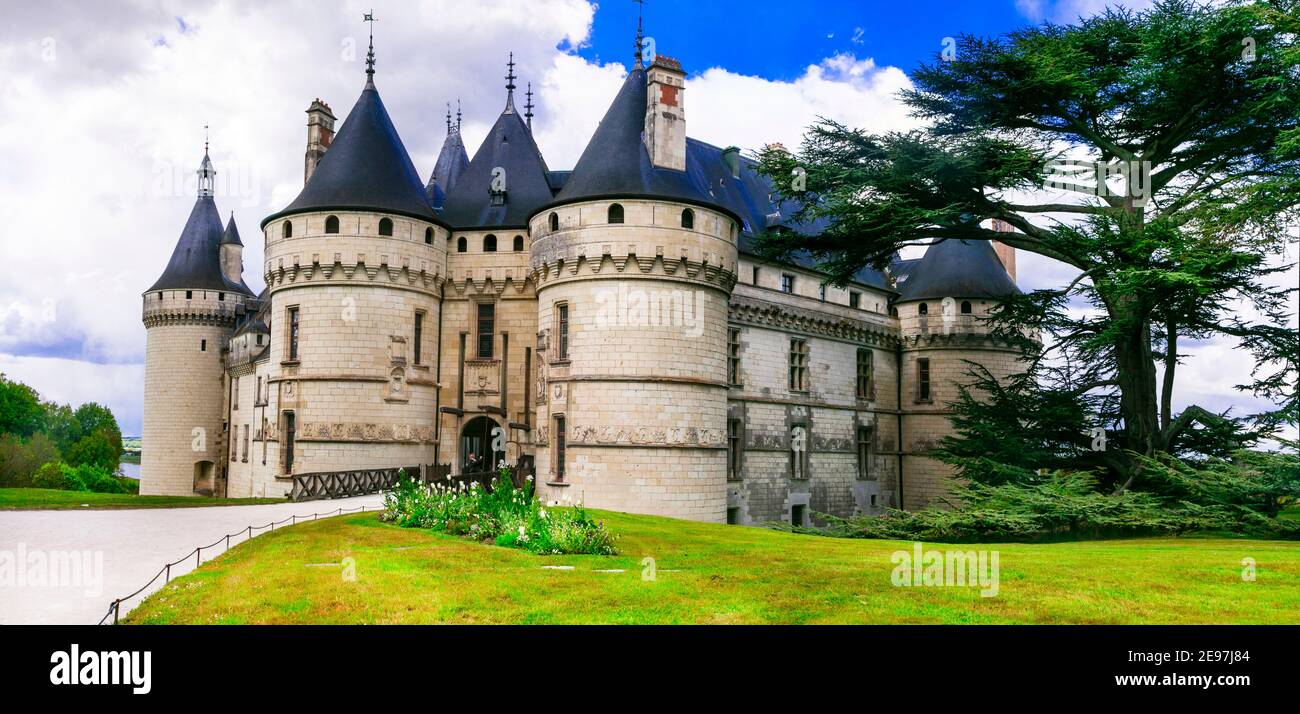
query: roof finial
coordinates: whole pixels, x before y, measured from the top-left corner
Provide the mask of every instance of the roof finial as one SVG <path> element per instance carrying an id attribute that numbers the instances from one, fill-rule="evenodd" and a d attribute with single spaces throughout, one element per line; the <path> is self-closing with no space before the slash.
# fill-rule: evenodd
<path id="1" fill-rule="evenodd" d="M 375 72 L 375 58 L 373 42 L 373 25 L 376 20 L 372 10 L 364 14 L 363 21 L 370 23 L 369 38 L 369 48 L 366 61 L 367 67 L 366 72 L 368 76 L 368 84 L 373 82 L 373 76 Z"/>
<path id="2" fill-rule="evenodd" d="M 534 115 L 532 111 L 534 106 L 532 102 L 531 82 L 529 82 L 527 86 L 526 96 L 525 115 L 527 121 L 527 125 L 530 131 L 532 127 L 531 125 L 532 119 Z"/>
<path id="3" fill-rule="evenodd" d="M 204 127 L 205 131 L 205 156 L 207 156 L 209 152 L 209 125 L 205 123 Z"/>
<path id="4" fill-rule="evenodd" d="M 456 127 L 458 132 L 460 131 L 462 122 L 461 102 L 459 97 L 457 101 L 456 123 Z"/>
<path id="5" fill-rule="evenodd" d="M 643 45 L 644 35 L 643 30 L 642 11 L 645 0 L 632 0 L 638 4 L 638 25 L 635 43 L 635 49 L 636 53 L 635 60 L 635 69 L 643 68 Z"/>
<path id="6" fill-rule="evenodd" d="M 205 123 L 205 140 L 204 144 L 205 148 L 204 155 L 201 161 L 200 168 L 196 173 L 198 177 L 198 188 L 197 195 L 200 197 L 212 197 L 215 193 L 215 178 L 216 172 L 210 159 L 209 154 L 209 127 Z"/>
<path id="7" fill-rule="evenodd" d="M 447 105 L 446 122 L 447 134 L 451 134 L 452 120 L 452 115 L 450 107 L 450 102 L 448 102 Z"/>
<path id="8" fill-rule="evenodd" d="M 507 81 L 506 87 L 508 91 L 507 104 L 507 112 L 513 111 L 513 92 L 516 87 L 514 81 L 516 78 L 514 71 L 513 52 L 509 52 L 508 73 L 505 78 Z"/>

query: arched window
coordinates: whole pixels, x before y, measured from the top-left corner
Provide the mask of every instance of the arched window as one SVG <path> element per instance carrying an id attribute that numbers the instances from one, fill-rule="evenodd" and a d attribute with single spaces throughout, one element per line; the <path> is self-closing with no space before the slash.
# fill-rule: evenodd
<path id="1" fill-rule="evenodd" d="M 467 240 L 464 236 L 460 236 L 457 241 L 457 253 L 463 253 L 467 252 Z"/>
<path id="2" fill-rule="evenodd" d="M 610 205 L 608 211 L 608 223 L 613 224 L 620 224 L 624 223 L 624 207 L 616 203 Z"/>
<path id="3" fill-rule="evenodd" d="M 425 233 L 425 244 L 430 245 L 432 244 L 434 235 L 433 227 L 427 227 Z"/>
<path id="4" fill-rule="evenodd" d="M 282 228 L 282 234 L 283 238 L 290 238 L 293 234 L 291 221 L 285 221 Z"/>
<path id="5" fill-rule="evenodd" d="M 492 234 L 489 234 L 484 237 L 483 244 L 483 252 L 496 252 L 497 248 L 497 240 L 496 236 Z"/>
<path id="6" fill-rule="evenodd" d="M 391 219 L 387 218 L 382 218 L 379 223 L 378 230 L 379 235 L 384 236 L 393 236 L 393 223 Z"/>
<path id="7" fill-rule="evenodd" d="M 325 233 L 330 234 L 335 234 L 339 233 L 339 220 L 337 216 L 330 216 L 326 218 L 325 227 Z"/>
<path id="8" fill-rule="evenodd" d="M 681 218 L 681 227 L 688 229 L 694 229 L 694 214 L 692 209 L 687 208 L 682 211 Z"/>
<path id="9" fill-rule="evenodd" d="M 559 221 L 558 214 L 554 212 L 549 215 L 549 230 L 553 232 L 559 230 Z"/>
<path id="10" fill-rule="evenodd" d="M 928 315 L 928 303 L 922 303 L 919 304 L 918 310 L 919 314 L 924 315 Z"/>
<path id="11" fill-rule="evenodd" d="M 972 307 L 970 301 L 963 301 L 961 304 L 961 314 L 970 314 L 972 311 Z"/>
<path id="12" fill-rule="evenodd" d="M 524 240 L 522 235 L 516 235 L 513 240 L 513 248 L 514 252 L 522 252 L 524 249 Z"/>

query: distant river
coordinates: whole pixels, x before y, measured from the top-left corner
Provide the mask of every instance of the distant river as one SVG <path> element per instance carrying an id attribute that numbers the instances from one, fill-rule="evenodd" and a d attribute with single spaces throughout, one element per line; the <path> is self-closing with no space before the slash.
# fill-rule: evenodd
<path id="1" fill-rule="evenodd" d="M 129 478 L 139 480 L 141 467 L 140 464 L 121 462 L 119 471 L 123 475 Z"/>

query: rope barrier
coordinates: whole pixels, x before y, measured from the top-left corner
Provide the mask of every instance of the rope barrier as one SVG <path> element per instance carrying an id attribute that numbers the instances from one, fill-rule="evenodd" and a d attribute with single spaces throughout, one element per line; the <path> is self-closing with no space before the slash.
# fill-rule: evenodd
<path id="1" fill-rule="evenodd" d="M 191 556 L 195 556 L 195 569 L 201 566 L 201 550 L 213 548 L 225 541 L 223 553 L 229 550 L 231 537 L 246 533 L 246 542 L 252 538 L 254 529 L 259 530 L 266 528 L 274 529 L 275 525 L 288 522 L 292 525 L 296 525 L 297 514 L 291 514 L 291 517 L 280 521 L 273 521 L 267 525 L 257 526 L 250 525 L 231 534 L 227 534 L 210 545 L 197 547 L 178 560 L 167 563 L 143 586 L 134 592 L 111 602 L 106 613 L 97 624 L 103 625 L 112 617 L 112 624 L 118 624 L 122 603 L 142 593 L 157 581 L 160 576 L 165 576 L 164 584 L 169 583 L 171 576 L 171 567 L 187 561 Z M 336 516 L 356 511 L 365 512 L 369 508 L 363 505 L 353 508 L 345 509 L 341 507 L 333 512 L 321 512 L 310 514 L 314 522 L 320 516 Z"/>

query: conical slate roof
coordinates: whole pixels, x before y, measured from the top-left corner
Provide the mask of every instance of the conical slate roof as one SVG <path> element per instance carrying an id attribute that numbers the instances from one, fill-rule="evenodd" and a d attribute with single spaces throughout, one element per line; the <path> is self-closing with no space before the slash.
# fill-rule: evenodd
<path id="1" fill-rule="evenodd" d="M 486 228 L 493 227 L 526 228 L 531 215 L 554 198 L 548 180 L 548 170 L 530 131 L 512 104 L 508 104 L 463 172 L 448 190 L 442 214 L 443 220 L 458 228 Z M 506 196 L 503 205 L 492 205 L 490 189 L 493 181 L 493 170 L 498 167 L 504 170 Z"/>
<path id="2" fill-rule="evenodd" d="M 166 268 L 161 276 L 146 292 L 174 289 L 207 289 L 223 291 L 238 291 L 243 287 L 229 283 L 223 276 L 220 261 L 220 244 L 223 234 L 223 230 L 213 196 L 201 195 L 197 199 Z"/>
<path id="3" fill-rule="evenodd" d="M 630 72 L 562 189 L 552 205 L 607 198 L 664 198 L 709 206 L 734 215 L 713 193 L 704 169 L 688 150 L 686 171 L 654 167 L 642 139 L 647 102 L 647 81 L 645 69 L 638 66 Z"/>
<path id="4" fill-rule="evenodd" d="M 448 123 L 448 132 L 426 187 L 426 195 L 435 210 L 442 210 L 445 204 L 446 195 L 468 169 L 470 162 L 458 126 Z"/>
<path id="5" fill-rule="evenodd" d="M 302 191 L 292 203 L 280 212 L 264 219 L 262 225 L 286 215 L 313 211 L 356 210 L 392 213 L 434 222 L 439 222 L 425 194 L 425 189 L 373 83 L 368 81 L 359 98 Z"/>
<path id="6" fill-rule="evenodd" d="M 998 298 L 1021 293 L 1005 269 L 989 240 L 969 240 L 947 239 L 931 244 L 922 258 L 911 266 L 908 277 L 901 287 L 900 301 L 945 298 Z"/>
<path id="7" fill-rule="evenodd" d="M 221 245 L 231 244 L 241 246 L 242 248 L 243 244 L 233 217 L 233 212 L 231 214 L 220 241 Z"/>

